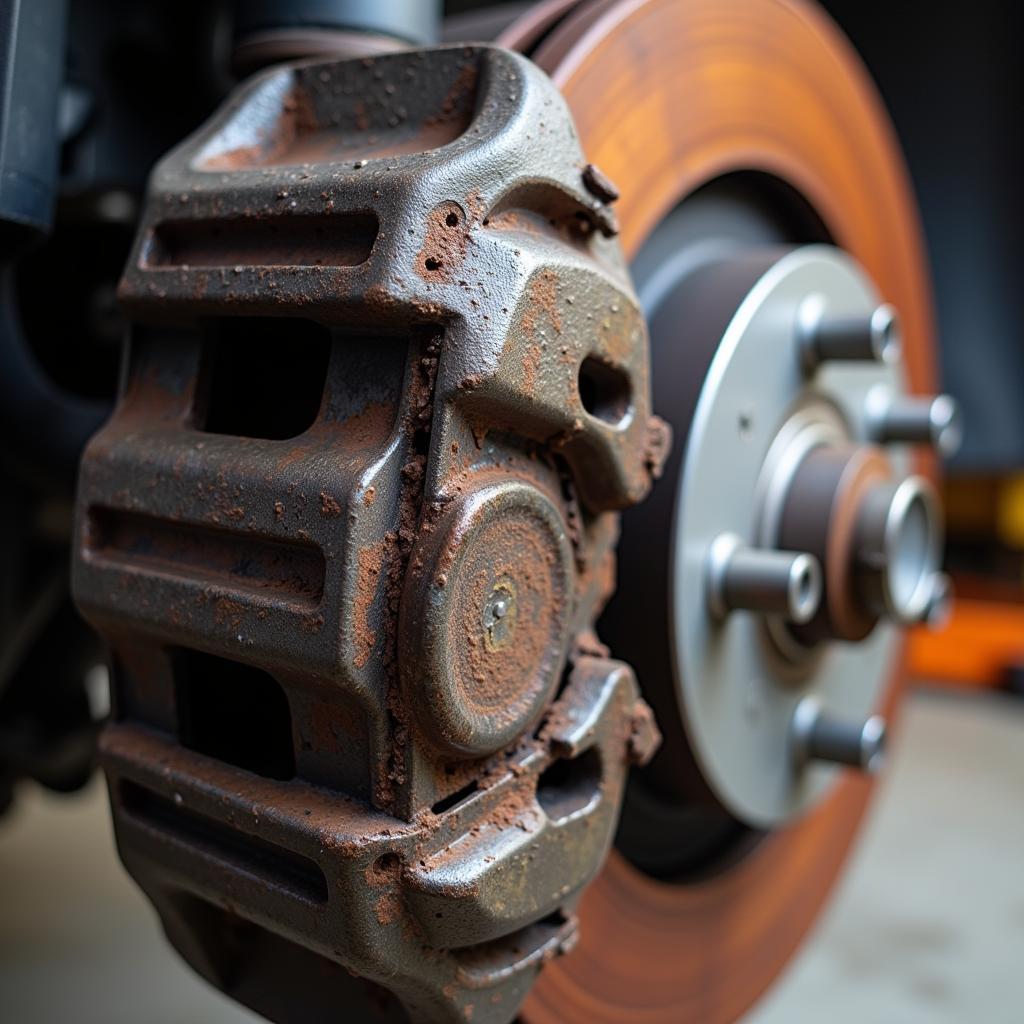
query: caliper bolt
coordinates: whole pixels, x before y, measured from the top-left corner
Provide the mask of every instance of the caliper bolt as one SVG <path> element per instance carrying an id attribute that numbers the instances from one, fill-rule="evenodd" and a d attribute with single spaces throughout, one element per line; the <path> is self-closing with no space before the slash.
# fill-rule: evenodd
<path id="1" fill-rule="evenodd" d="M 834 361 L 877 362 L 893 365 L 898 361 L 900 353 L 899 325 L 895 309 L 887 304 L 878 305 L 869 315 L 834 315 L 826 313 L 823 300 L 818 296 L 810 296 L 800 306 L 797 316 L 797 332 L 800 348 L 800 359 L 806 373 L 812 372 L 825 362 Z"/>
<path id="2" fill-rule="evenodd" d="M 846 765 L 873 774 L 879 770 L 883 761 L 886 735 L 886 723 L 881 716 L 875 715 L 859 723 L 833 717 L 823 710 L 817 698 L 810 696 L 801 700 L 795 709 L 791 724 L 794 761 L 798 766 L 814 760 Z"/>
<path id="3" fill-rule="evenodd" d="M 808 622 L 817 612 L 822 596 L 822 572 L 817 558 L 807 553 L 748 548 L 736 534 L 726 533 L 718 536 L 712 543 L 707 560 L 707 586 L 709 607 L 715 616 L 721 618 L 733 610 L 742 609 L 783 616 L 794 623 Z"/>
<path id="4" fill-rule="evenodd" d="M 949 457 L 959 449 L 962 439 L 962 423 L 959 405 L 955 399 L 945 394 L 921 398 L 905 397 L 895 398 L 884 388 L 880 386 L 869 393 L 865 412 L 871 440 L 882 442 L 905 442 L 931 445 L 942 456 Z"/>
<path id="5" fill-rule="evenodd" d="M 583 182 L 587 190 L 600 201 L 604 203 L 613 203 L 618 200 L 620 193 L 615 184 L 594 164 L 587 164 L 584 168 L 582 175 Z"/>

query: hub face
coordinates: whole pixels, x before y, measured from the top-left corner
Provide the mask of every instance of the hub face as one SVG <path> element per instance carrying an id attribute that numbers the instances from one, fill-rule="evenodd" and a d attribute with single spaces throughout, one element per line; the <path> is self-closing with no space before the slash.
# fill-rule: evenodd
<path id="1" fill-rule="evenodd" d="M 862 726 L 876 706 L 898 651 L 898 626 L 924 620 L 940 583 L 938 568 L 941 533 L 932 486 L 909 473 L 909 453 L 880 445 L 871 411 L 883 397 L 894 406 L 905 400 L 895 324 L 865 275 L 849 257 L 829 246 L 810 246 L 788 251 L 753 250 L 716 257 L 692 273 L 685 289 L 700 291 L 693 319 L 679 325 L 683 345 L 689 332 L 706 331 L 739 294 L 695 402 L 678 482 L 672 530 L 670 608 L 675 678 L 686 735 L 703 777 L 720 803 L 745 824 L 769 828 L 805 811 L 823 796 L 841 769 L 820 759 L 805 733 L 819 728 L 810 708 L 852 734 L 843 759 L 871 769 L 880 760 L 882 736 L 868 742 Z"/>
<path id="2" fill-rule="evenodd" d="M 877 386 L 899 394 L 904 387 L 899 366 L 891 363 L 828 363 L 809 375 L 801 366 L 798 335 L 799 312 L 809 297 L 821 297 L 830 315 L 868 318 L 879 303 L 872 285 L 850 259 L 831 247 L 809 246 L 780 256 L 751 255 L 745 265 L 756 281 L 728 324 L 708 372 L 696 406 L 679 479 L 673 526 L 671 620 L 675 641 L 676 681 L 687 734 L 706 780 L 724 805 L 741 820 L 758 827 L 772 826 L 809 807 L 826 789 L 837 773 L 835 765 L 794 765 L 790 724 L 799 701 L 812 693 L 836 715 L 858 721 L 872 712 L 895 653 L 898 638 L 892 626 L 881 622 L 857 645 L 801 639 L 783 616 L 738 612 L 722 618 L 709 607 L 706 570 L 710 550 L 718 537 L 729 532 L 754 548 L 779 548 L 782 520 L 793 478 L 810 453 L 822 449 L 845 451 L 868 441 L 864 409 L 868 394 Z M 906 473 L 907 454 L 894 451 L 887 461 L 894 477 Z M 785 548 L 804 552 L 812 545 L 808 527 L 803 544 Z M 826 603 L 832 599 L 828 566 L 824 566 Z M 738 274 L 743 258 L 728 261 Z"/>

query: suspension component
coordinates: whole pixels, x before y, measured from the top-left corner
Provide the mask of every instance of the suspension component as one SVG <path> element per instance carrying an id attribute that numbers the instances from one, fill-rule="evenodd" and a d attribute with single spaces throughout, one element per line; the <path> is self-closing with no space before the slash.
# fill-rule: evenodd
<path id="1" fill-rule="evenodd" d="M 284 61 L 313 57 L 340 59 L 378 55 L 412 46 L 432 45 L 437 43 L 441 21 L 441 0 L 236 0 L 234 6 L 232 67 L 242 74 Z"/>
<path id="2" fill-rule="evenodd" d="M 357 1020 L 378 1012 L 420 1021 L 510 1021 L 542 964 L 575 943 L 577 898 L 601 865 L 615 830 L 627 767 L 650 758 L 659 738 L 632 674 L 593 639 L 593 623 L 611 589 L 618 510 L 644 498 L 668 448 L 667 430 L 650 412 L 645 326 L 618 245 L 610 197 L 597 198 L 566 107 L 550 82 L 524 59 L 497 49 L 470 47 L 280 67 L 246 82 L 220 113 L 158 166 L 120 296 L 134 323 L 116 413 L 90 445 L 80 471 L 74 589 L 80 608 L 111 643 L 114 671 L 115 715 L 101 742 L 121 854 L 185 958 L 212 981 L 276 1020 L 308 1020 L 316 1006 L 342 1005 Z"/>

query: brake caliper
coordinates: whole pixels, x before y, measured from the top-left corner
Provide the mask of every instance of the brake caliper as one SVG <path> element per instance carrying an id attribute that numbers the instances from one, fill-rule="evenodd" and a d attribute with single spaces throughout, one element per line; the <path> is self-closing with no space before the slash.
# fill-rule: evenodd
<path id="1" fill-rule="evenodd" d="M 83 458 L 78 504 L 75 598 L 111 646 L 116 712 L 101 741 L 120 853 L 184 957 L 215 984 L 276 1020 L 311 1020 L 319 1007 L 432 1021 L 509 1021 L 543 962 L 573 944 L 577 898 L 602 865 L 616 825 L 627 765 L 649 758 L 659 738 L 629 667 L 608 658 L 593 625 L 613 586 L 617 511 L 644 498 L 667 450 L 667 430 L 650 412 L 646 330 L 617 241 L 610 183 L 584 162 L 568 110 L 552 84 L 523 58 L 484 47 L 401 53 L 372 60 L 285 65 L 248 81 L 210 122 L 158 165 L 120 295 L 133 323 L 118 406 Z"/>

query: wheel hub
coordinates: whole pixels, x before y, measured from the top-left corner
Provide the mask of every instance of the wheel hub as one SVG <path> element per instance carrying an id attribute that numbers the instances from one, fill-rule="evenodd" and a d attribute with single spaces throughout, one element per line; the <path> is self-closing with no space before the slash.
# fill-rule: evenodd
<path id="1" fill-rule="evenodd" d="M 697 353 L 715 348 L 696 402 L 663 408 L 686 443 L 680 454 L 668 548 L 668 595 L 674 682 L 688 740 L 710 790 L 729 813 L 751 827 L 774 827 L 814 805 L 834 782 L 838 768 L 823 761 L 825 750 L 797 735 L 796 709 L 812 696 L 829 728 L 860 730 L 875 708 L 898 642 L 894 627 L 935 615 L 946 583 L 938 571 L 941 530 L 934 491 L 928 481 L 910 474 L 907 450 L 898 441 L 917 438 L 879 425 L 871 410 L 882 393 L 892 409 L 905 410 L 905 382 L 890 314 L 880 307 L 875 288 L 853 261 L 831 246 L 808 246 L 788 251 L 739 250 L 696 265 L 652 316 L 657 380 L 692 374 Z M 875 326 L 888 316 L 884 344 L 877 344 Z M 807 327 L 808 305 L 816 308 L 814 328 Z M 677 338 L 663 338 L 667 323 Z"/>

